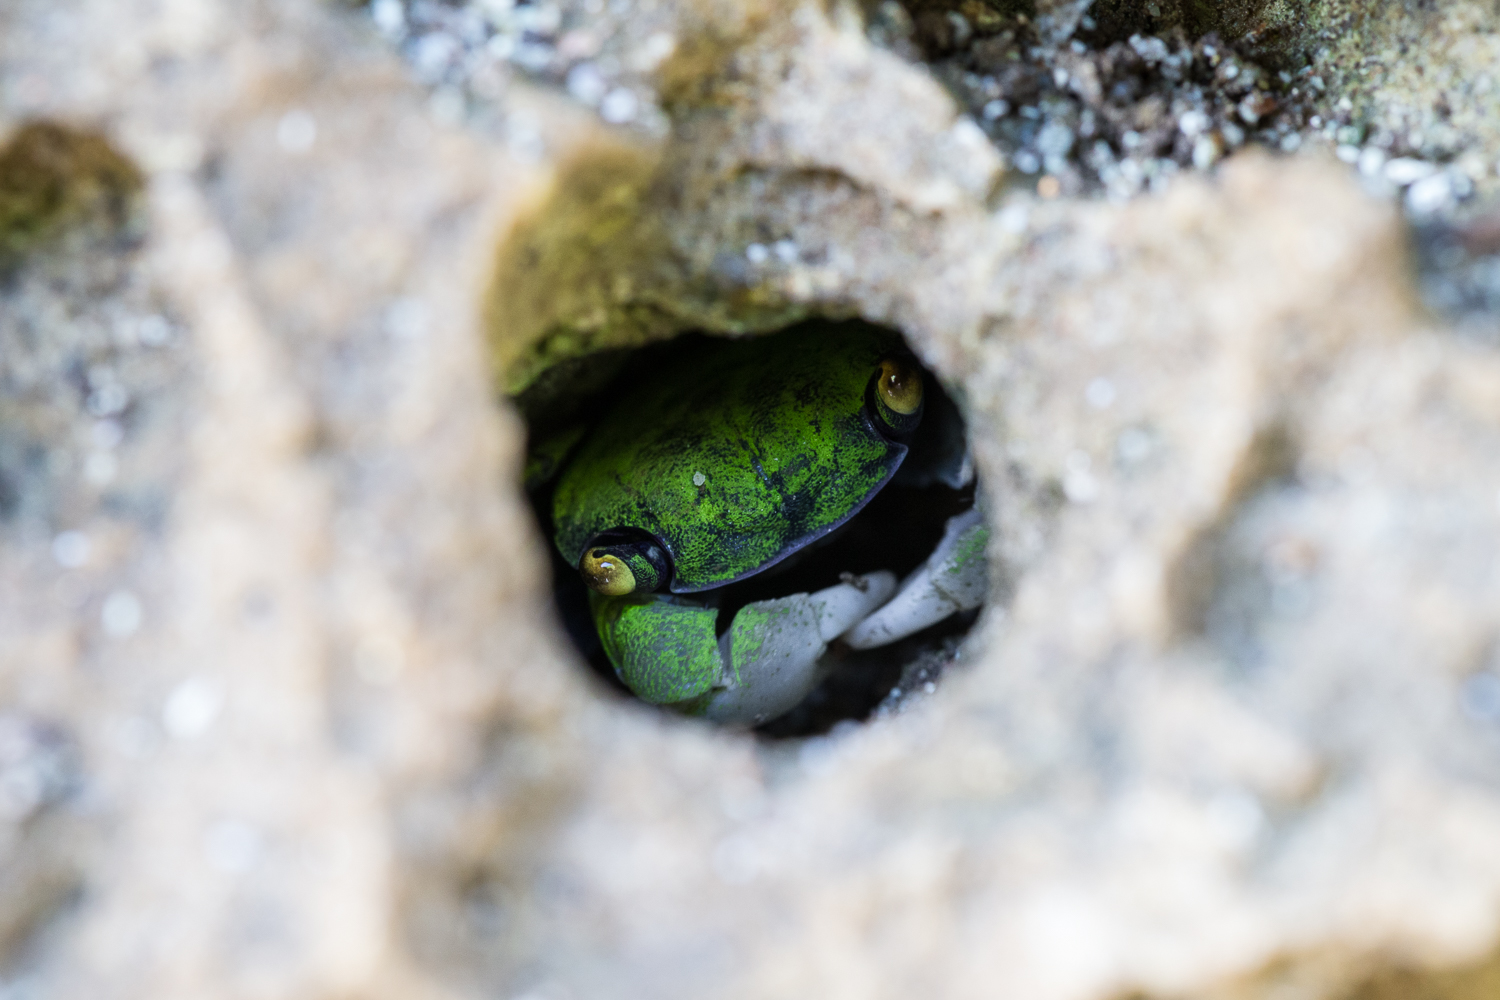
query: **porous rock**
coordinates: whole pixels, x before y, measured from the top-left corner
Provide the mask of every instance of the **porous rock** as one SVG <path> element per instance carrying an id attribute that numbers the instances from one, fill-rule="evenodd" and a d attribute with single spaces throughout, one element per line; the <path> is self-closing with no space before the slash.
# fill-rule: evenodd
<path id="1" fill-rule="evenodd" d="M 852 12 L 813 5 L 652 4 L 642 23 L 677 36 L 659 77 L 671 131 L 622 133 L 550 93 L 512 81 L 495 131 L 442 125 L 376 38 L 347 12 L 300 1 L 32 3 L 0 11 L 5 135 L 43 120 L 78 151 L 106 141 L 142 175 L 134 211 L 90 214 L 38 239 L 0 291 L 0 661 L 3 665 L 1 939 L 7 988 L 60 997 L 823 997 L 1398 996 L 1487 997 L 1500 929 L 1499 663 L 1500 359 L 1418 312 L 1397 217 L 1330 161 L 1239 156 L 1219 173 L 1122 206 L 1002 197 L 1000 161 L 923 71 L 867 43 Z M 934 692 L 873 723 L 794 744 L 767 745 L 620 702 L 581 672 L 550 613 L 543 546 L 519 492 L 522 426 L 496 389 L 531 384 L 550 362 L 698 328 L 748 333 L 816 312 L 894 323 L 966 402 L 993 526 L 994 598 L 960 661 Z"/>

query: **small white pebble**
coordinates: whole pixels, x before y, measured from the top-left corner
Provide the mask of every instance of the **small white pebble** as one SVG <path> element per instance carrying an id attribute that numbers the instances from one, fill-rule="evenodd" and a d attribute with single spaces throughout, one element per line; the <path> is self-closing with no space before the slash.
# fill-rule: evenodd
<path id="1" fill-rule="evenodd" d="M 606 95 L 600 103 L 599 111 L 604 120 L 612 124 L 626 124 L 636 117 L 639 107 L 639 101 L 634 93 L 624 88 L 617 88 Z"/>
<path id="2" fill-rule="evenodd" d="M 1356 145 L 1343 144 L 1336 147 L 1336 155 L 1338 159 L 1347 164 L 1354 164 L 1358 162 L 1362 151 Z"/>
<path id="3" fill-rule="evenodd" d="M 757 265 L 763 264 L 769 259 L 769 251 L 765 246 L 759 243 L 751 243 L 746 247 L 745 256 L 750 263 Z"/>
<path id="4" fill-rule="evenodd" d="M 1409 157 L 1401 157 L 1385 162 L 1383 172 L 1386 180 L 1398 186 L 1407 186 L 1437 174 L 1438 168 L 1435 164 Z"/>
<path id="5" fill-rule="evenodd" d="M 129 396 L 124 387 L 115 382 L 107 382 L 91 392 L 86 401 L 86 408 L 90 414 L 96 417 L 108 417 L 122 413 L 129 403 Z"/>
<path id="6" fill-rule="evenodd" d="M 569 92 L 578 100 L 591 106 L 597 105 L 608 91 L 608 83 L 594 64 L 586 62 L 575 66 L 567 73 L 566 86 Z"/>
<path id="7" fill-rule="evenodd" d="M 1195 168 L 1201 170 L 1208 170 L 1219 159 L 1221 151 L 1218 144 L 1212 136 L 1205 135 L 1198 138 L 1194 144 L 1192 154 L 1192 161 Z"/>
<path id="8" fill-rule="evenodd" d="M 118 471 L 118 461 L 112 453 L 104 451 L 90 452 L 84 463 L 84 476 L 87 482 L 94 486 L 103 487 L 114 481 Z"/>
<path id="9" fill-rule="evenodd" d="M 159 315 L 151 315 L 141 319 L 136 329 L 136 335 L 141 343 L 146 346 L 157 347 L 164 345 L 171 339 L 171 327 L 165 318 Z"/>
<path id="10" fill-rule="evenodd" d="M 101 623 L 106 633 L 112 636 L 122 638 L 132 635 L 139 629 L 143 619 L 143 611 L 140 600 L 130 591 L 122 589 L 110 593 L 103 603 L 101 610 Z"/>
<path id="11" fill-rule="evenodd" d="M 1081 450 L 1075 450 L 1067 456 L 1066 463 L 1067 468 L 1062 483 L 1064 493 L 1069 500 L 1075 503 L 1084 504 L 1092 502 L 1099 495 L 1099 482 L 1090 470 L 1091 464 L 1090 456 Z"/>
<path id="12" fill-rule="evenodd" d="M 179 740 L 187 740 L 204 734 L 211 728 L 219 716 L 223 706 L 223 695 L 218 685 L 208 678 L 192 677 L 180 683 L 167 697 L 162 710 L 162 724 L 168 734 Z"/>
<path id="13" fill-rule="evenodd" d="M 374 0 L 372 7 L 372 16 L 377 27 L 383 32 L 390 35 L 397 35 L 405 29 L 405 13 L 401 0 Z"/>
<path id="14" fill-rule="evenodd" d="M 1149 457 L 1154 448 L 1153 436 L 1147 431 L 1138 427 L 1131 427 L 1121 432 L 1116 441 L 1115 449 L 1117 458 L 1125 465 L 1136 465 Z"/>
<path id="15" fill-rule="evenodd" d="M 559 30 L 562 20 L 562 11 L 559 5 L 551 3 L 532 3 L 528 5 L 517 7 L 515 13 L 518 25 L 522 30 L 544 36 L 553 36 Z"/>
<path id="16" fill-rule="evenodd" d="M 1358 168 L 1361 174 L 1367 177 L 1376 177 L 1381 174 L 1386 162 L 1386 153 L 1378 147 L 1370 146 L 1361 151 L 1358 162 Z"/>
<path id="17" fill-rule="evenodd" d="M 1266 827 L 1265 811 L 1258 798 L 1249 792 L 1238 790 L 1227 790 L 1214 795 L 1207 804 L 1208 817 L 1223 839 L 1234 849 L 1243 850 L 1253 845 Z"/>
<path id="18" fill-rule="evenodd" d="M 312 149 L 317 137 L 317 125 L 312 115 L 302 109 L 294 109 L 284 114 L 278 122 L 276 133 L 277 142 L 283 151 L 295 155 L 303 154 Z"/>
<path id="19" fill-rule="evenodd" d="M 77 530 L 70 530 L 59 533 L 53 540 L 52 545 L 53 557 L 59 566 L 66 568 L 77 568 L 82 566 L 88 561 L 91 545 L 86 535 Z"/>
<path id="20" fill-rule="evenodd" d="M 771 248 L 778 260 L 785 264 L 794 264 L 799 258 L 800 254 L 796 242 L 786 239 L 776 241 Z"/>
<path id="21" fill-rule="evenodd" d="M 1182 133 L 1190 138 L 1195 137 L 1207 130 L 1210 124 L 1210 118 L 1200 110 L 1190 110 L 1183 113 L 1178 120 L 1178 126 Z"/>
<path id="22" fill-rule="evenodd" d="M 1414 215 L 1421 216 L 1430 215 L 1451 206 L 1455 200 L 1452 180 L 1446 173 L 1438 173 L 1412 184 L 1407 190 L 1406 199 L 1406 208 Z"/>
<path id="23" fill-rule="evenodd" d="M 988 102 L 984 105 L 981 114 L 988 121 L 995 121 L 1005 116 L 1010 111 L 1010 106 L 1008 102 L 1002 99 L 996 99 Z"/>
<path id="24" fill-rule="evenodd" d="M 1035 141 L 1038 151 L 1048 157 L 1060 157 L 1066 155 L 1072 148 L 1075 142 L 1074 131 L 1060 121 L 1053 121 L 1045 125 L 1039 132 Z"/>
<path id="25" fill-rule="evenodd" d="M 507 33 L 497 33 L 490 38 L 485 46 L 485 52 L 494 59 L 498 61 L 509 61 L 515 53 L 517 40 L 515 35 Z"/>
<path id="26" fill-rule="evenodd" d="M 1020 201 L 1008 205 L 999 212 L 997 220 L 1002 228 L 1008 232 L 1018 234 L 1025 231 L 1029 223 L 1029 207 Z"/>
<path id="27" fill-rule="evenodd" d="M 416 72 L 429 83 L 434 84 L 441 82 L 450 65 L 459 54 L 460 46 L 456 39 L 442 31 L 431 31 L 420 36 L 408 51 L 409 58 Z"/>

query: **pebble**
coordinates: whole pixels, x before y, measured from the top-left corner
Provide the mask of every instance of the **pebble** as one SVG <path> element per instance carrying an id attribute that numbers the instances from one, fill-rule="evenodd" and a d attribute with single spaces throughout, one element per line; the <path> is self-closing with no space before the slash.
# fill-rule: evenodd
<path id="1" fill-rule="evenodd" d="M 165 700 L 162 710 L 162 727 L 169 735 L 178 740 L 189 740 L 207 733 L 218 719 L 223 706 L 223 694 L 218 685 L 206 677 L 191 677 L 178 684 Z"/>
<path id="2" fill-rule="evenodd" d="M 1438 168 L 1435 164 L 1408 157 L 1401 157 L 1385 162 L 1383 172 L 1385 179 L 1391 183 L 1403 187 L 1428 178 L 1437 172 Z"/>
<path id="3" fill-rule="evenodd" d="M 140 600 L 129 590 L 117 590 L 110 593 L 103 603 L 101 610 L 101 624 L 108 635 L 119 638 L 128 637 L 138 631 L 143 619 L 143 610 Z"/>
<path id="4" fill-rule="evenodd" d="M 1408 188 L 1406 195 L 1406 205 L 1408 212 L 1415 216 L 1427 216 L 1452 206 L 1455 201 L 1452 179 L 1445 173 L 1436 173 L 1413 184 Z"/>
<path id="5" fill-rule="evenodd" d="M 88 537 L 80 531 L 68 530 L 60 533 L 54 537 L 51 548 L 54 559 L 60 567 L 72 569 L 81 567 L 86 564 L 89 558 L 91 546 Z"/>
<path id="6" fill-rule="evenodd" d="M 612 124 L 650 127 L 660 114 L 650 113 L 643 79 L 676 49 L 676 39 L 667 32 L 656 32 L 631 49 L 610 51 L 610 41 L 627 37 L 611 27 L 624 14 L 601 3 L 564 6 L 543 0 L 453 0 L 441 4 L 423 0 L 373 0 L 367 10 L 377 29 L 398 48 L 416 77 L 434 90 L 428 109 L 439 122 L 451 125 L 462 123 L 479 107 L 491 107 L 504 94 L 507 76 L 515 71 L 557 86 Z M 289 136 L 291 147 L 310 145 L 307 129 L 294 125 Z"/>
<path id="7" fill-rule="evenodd" d="M 612 124 L 625 124 L 635 119 L 639 108 L 639 100 L 632 91 L 622 88 L 617 88 L 606 95 L 600 104 L 599 111 L 604 120 Z"/>

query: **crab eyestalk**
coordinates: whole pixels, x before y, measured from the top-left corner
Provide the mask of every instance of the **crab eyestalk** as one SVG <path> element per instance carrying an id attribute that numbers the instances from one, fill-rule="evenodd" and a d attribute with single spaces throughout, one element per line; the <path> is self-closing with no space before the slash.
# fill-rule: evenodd
<path id="1" fill-rule="evenodd" d="M 619 597 L 638 592 L 647 593 L 661 589 L 670 578 L 670 569 L 665 553 L 655 542 L 641 539 L 593 546 L 585 551 L 578 568 L 585 583 L 593 590 L 606 597 Z"/>
<path id="2" fill-rule="evenodd" d="M 921 421 L 923 409 L 923 373 L 913 360 L 898 355 L 883 359 L 877 368 L 870 393 L 878 424 L 892 436 L 902 437 L 914 431 Z"/>

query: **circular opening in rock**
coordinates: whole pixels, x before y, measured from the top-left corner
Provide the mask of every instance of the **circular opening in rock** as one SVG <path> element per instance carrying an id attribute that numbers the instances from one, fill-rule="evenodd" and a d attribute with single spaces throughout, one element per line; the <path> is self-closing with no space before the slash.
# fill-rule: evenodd
<path id="1" fill-rule="evenodd" d="M 615 692 L 774 737 L 810 736 L 896 707 L 914 692 L 929 693 L 957 653 L 987 594 L 984 521 L 975 506 L 976 483 L 961 409 L 935 376 L 916 361 L 898 333 L 869 323 L 811 321 L 756 338 L 729 338 L 690 334 L 643 348 L 601 352 L 555 365 L 513 400 L 528 423 L 527 491 L 550 550 L 557 610 L 583 660 Z"/>

